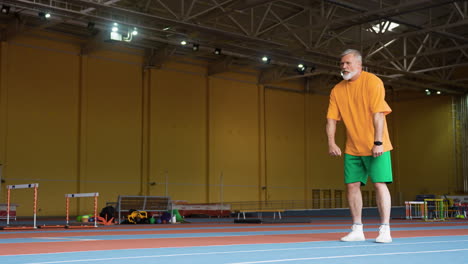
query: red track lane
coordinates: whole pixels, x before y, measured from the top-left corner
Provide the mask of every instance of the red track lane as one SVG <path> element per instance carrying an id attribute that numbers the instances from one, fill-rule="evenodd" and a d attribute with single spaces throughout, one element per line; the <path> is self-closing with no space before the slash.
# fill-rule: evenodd
<path id="1" fill-rule="evenodd" d="M 0 232 L 0 239 L 19 238 L 51 237 L 63 237 L 86 236 L 113 235 L 133 235 L 137 234 L 141 235 L 148 234 L 178 234 L 185 233 L 189 234 L 218 233 L 255 232 L 266 231 L 311 230 L 324 230 L 345 229 L 349 227 L 348 225 L 338 226 L 324 226 L 310 225 L 309 227 L 305 226 L 292 226 L 284 227 L 277 225 L 270 225 L 266 226 L 262 225 L 249 225 L 250 228 L 240 228 L 237 224 L 236 228 L 230 228 L 226 226 L 222 229 L 217 226 L 213 229 L 202 229 L 178 230 L 168 230 L 164 228 L 154 228 L 154 230 L 146 230 L 152 227 L 145 227 L 144 230 L 138 229 L 126 230 L 110 229 L 114 231 L 105 231 L 96 229 L 92 232 L 67 232 L 67 230 L 61 229 L 48 229 L 55 232 L 39 231 L 36 233 L 16 233 L 8 231 L 4 232 Z M 393 226 L 399 228 L 408 228 L 423 227 L 428 228 L 436 226 L 467 226 L 467 223 L 441 223 L 443 224 L 435 223 L 422 223 L 420 224 L 401 224 Z M 376 226 L 369 228 L 366 229 L 368 230 L 376 229 Z"/>
<path id="2" fill-rule="evenodd" d="M 25 243 L 1 244 L 0 251 L 0 255 L 13 255 L 32 254 L 49 253 L 70 252 L 85 251 L 130 249 L 151 248 L 183 247 L 229 245 L 250 244 L 290 243 L 318 241 L 330 241 L 337 240 L 346 233 L 326 233 L 322 234 L 302 234 L 280 235 L 239 236 L 229 237 L 209 237 L 173 238 L 149 239 L 104 240 L 94 241 L 84 241 Z M 447 236 L 468 235 L 468 229 L 456 229 L 452 230 L 408 231 L 392 231 L 392 238 L 415 237 L 426 237 Z M 366 234 L 368 239 L 373 239 L 377 236 L 377 232 L 367 232 Z"/>

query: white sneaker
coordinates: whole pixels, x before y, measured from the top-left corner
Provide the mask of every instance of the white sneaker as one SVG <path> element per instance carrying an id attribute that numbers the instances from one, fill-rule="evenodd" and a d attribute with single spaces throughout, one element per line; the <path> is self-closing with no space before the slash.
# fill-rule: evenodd
<path id="1" fill-rule="evenodd" d="M 391 243 L 392 241 L 392 240 L 390 232 L 390 226 L 388 225 L 381 225 L 379 228 L 379 233 L 378 237 L 377 237 L 375 242 L 380 243 Z"/>
<path id="2" fill-rule="evenodd" d="M 352 229 L 352 231 L 347 235 L 341 238 L 340 240 L 344 242 L 359 241 L 364 241 L 365 239 L 365 237 L 363 231 L 363 225 L 353 224 Z"/>

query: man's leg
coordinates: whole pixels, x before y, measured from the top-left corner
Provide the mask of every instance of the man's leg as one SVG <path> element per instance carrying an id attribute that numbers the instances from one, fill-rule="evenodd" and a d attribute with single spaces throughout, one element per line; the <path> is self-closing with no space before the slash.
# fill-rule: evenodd
<path id="1" fill-rule="evenodd" d="M 391 197 L 386 183 L 374 183 L 374 185 L 376 192 L 376 199 L 379 212 L 382 224 L 386 224 L 388 225 L 390 221 L 391 203 Z"/>
<path id="2" fill-rule="evenodd" d="M 381 225 L 379 228 L 379 234 L 375 241 L 378 243 L 391 243 L 392 241 L 389 222 L 390 222 L 391 202 L 391 197 L 386 183 L 373 183 L 376 191 L 376 198 L 380 216 L 381 220 Z"/>
<path id="3" fill-rule="evenodd" d="M 353 224 L 352 227 L 352 231 L 346 236 L 341 238 L 340 240 L 345 242 L 356 241 L 364 241 L 365 237 L 363 232 L 362 217 L 362 196 L 360 188 L 361 186 L 361 182 L 357 182 L 353 183 L 347 183 L 347 196 L 352 217 Z"/>
<path id="4" fill-rule="evenodd" d="M 377 238 L 376 237 L 376 242 L 381 243 L 388 243 L 392 242 L 390 228 L 391 198 L 390 193 L 387 186 L 387 183 L 391 183 L 393 179 L 392 175 L 391 158 L 390 152 L 386 152 L 382 154 L 384 155 L 374 158 L 369 158 L 370 166 L 370 177 L 374 183 L 374 187 L 376 191 L 376 199 L 379 212 L 381 220 L 381 225 L 379 229 L 379 234 Z"/>
<path id="5" fill-rule="evenodd" d="M 344 175 L 347 191 L 347 197 L 352 218 L 353 223 L 352 227 L 352 231 L 346 236 L 341 238 L 341 240 L 346 242 L 351 241 L 361 241 L 365 240 L 363 229 L 362 220 L 362 202 L 361 185 L 367 183 L 367 173 L 363 162 L 362 157 L 345 154 L 344 159 Z"/>
<path id="6" fill-rule="evenodd" d="M 353 224 L 362 224 L 362 199 L 361 188 L 361 182 L 354 182 L 356 183 L 351 183 L 347 184 L 347 197 L 352 218 Z"/>

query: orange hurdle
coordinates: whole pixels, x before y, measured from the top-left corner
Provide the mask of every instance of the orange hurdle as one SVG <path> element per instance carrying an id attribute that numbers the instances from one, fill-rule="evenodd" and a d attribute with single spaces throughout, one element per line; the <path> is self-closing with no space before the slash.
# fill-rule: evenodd
<path id="1" fill-rule="evenodd" d="M 31 184 L 7 185 L 7 226 L 2 228 L 3 229 L 35 229 L 38 227 L 36 226 L 37 210 L 38 190 L 39 184 L 37 183 L 33 183 Z M 33 205 L 33 225 L 32 227 L 26 226 L 19 226 L 17 227 L 9 226 L 10 222 L 10 217 L 11 195 L 11 190 L 18 189 L 28 189 L 30 188 L 34 188 Z"/>

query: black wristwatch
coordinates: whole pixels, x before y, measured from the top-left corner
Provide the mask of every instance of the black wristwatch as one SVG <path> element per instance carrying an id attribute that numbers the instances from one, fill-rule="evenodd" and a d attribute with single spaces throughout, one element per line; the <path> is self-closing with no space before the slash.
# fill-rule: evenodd
<path id="1" fill-rule="evenodd" d="M 379 146 L 381 146 L 383 143 L 384 142 L 378 141 L 374 141 L 374 145 Z"/>

